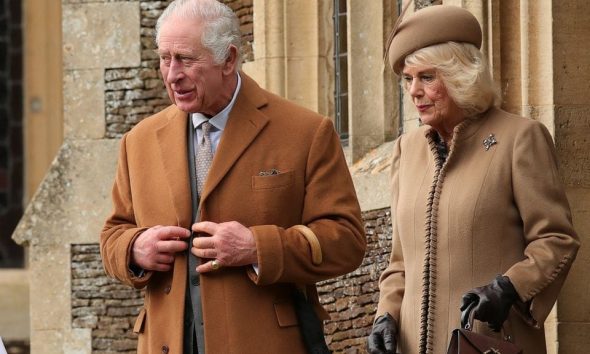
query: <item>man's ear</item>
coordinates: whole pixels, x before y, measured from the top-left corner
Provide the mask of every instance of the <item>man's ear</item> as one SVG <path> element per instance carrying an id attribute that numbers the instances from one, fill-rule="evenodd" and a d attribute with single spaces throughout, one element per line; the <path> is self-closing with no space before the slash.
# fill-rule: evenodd
<path id="1" fill-rule="evenodd" d="M 238 49 L 232 44 L 230 44 L 228 52 L 228 55 L 224 62 L 223 67 L 223 74 L 228 75 L 236 71 L 237 71 L 238 63 L 237 64 L 238 58 Z"/>

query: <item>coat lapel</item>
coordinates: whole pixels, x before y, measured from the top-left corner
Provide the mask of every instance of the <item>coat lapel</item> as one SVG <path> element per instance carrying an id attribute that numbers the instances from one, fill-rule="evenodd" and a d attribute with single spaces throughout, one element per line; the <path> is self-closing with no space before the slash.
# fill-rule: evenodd
<path id="1" fill-rule="evenodd" d="M 203 203 L 207 197 L 229 171 L 242 154 L 262 130 L 268 122 L 268 117 L 259 111 L 259 108 L 265 105 L 267 101 L 262 89 L 248 76 L 241 72 L 242 86 L 228 120 L 220 142 L 216 152 L 207 178 L 202 197 L 200 202 Z"/>
<path id="2" fill-rule="evenodd" d="M 159 144 L 162 162 L 164 167 L 164 171 L 171 194 L 178 222 L 178 226 L 186 227 L 190 227 L 191 221 L 191 195 L 188 166 L 187 139 L 187 133 L 188 115 L 185 113 L 174 108 L 170 115 L 168 122 L 156 131 L 157 140 Z"/>

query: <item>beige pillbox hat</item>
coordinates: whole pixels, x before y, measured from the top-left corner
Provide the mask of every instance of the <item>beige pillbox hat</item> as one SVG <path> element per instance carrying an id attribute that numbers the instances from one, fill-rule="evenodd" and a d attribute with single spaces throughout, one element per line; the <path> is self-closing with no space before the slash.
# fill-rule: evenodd
<path id="1" fill-rule="evenodd" d="M 471 43 L 480 49 L 482 41 L 482 31 L 476 18 L 467 10 L 460 7 L 447 5 L 433 5 L 417 11 L 401 21 L 398 27 L 394 28 L 390 36 L 390 43 L 388 47 L 388 57 L 390 65 L 396 74 L 400 74 L 406 56 L 417 50 L 432 45 L 451 41 Z"/>

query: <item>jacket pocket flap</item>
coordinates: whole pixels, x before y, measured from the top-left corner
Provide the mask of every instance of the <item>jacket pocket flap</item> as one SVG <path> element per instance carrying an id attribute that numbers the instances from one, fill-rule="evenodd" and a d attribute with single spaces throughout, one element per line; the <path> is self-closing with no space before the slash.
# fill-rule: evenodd
<path id="1" fill-rule="evenodd" d="M 294 326 L 298 324 L 297 316 L 296 316 L 294 308 L 290 300 L 282 300 L 274 302 L 274 307 L 279 326 L 284 327 Z"/>
<path id="2" fill-rule="evenodd" d="M 143 331 L 146 314 L 145 308 L 141 308 L 134 325 L 133 332 L 134 333 L 142 333 Z"/>

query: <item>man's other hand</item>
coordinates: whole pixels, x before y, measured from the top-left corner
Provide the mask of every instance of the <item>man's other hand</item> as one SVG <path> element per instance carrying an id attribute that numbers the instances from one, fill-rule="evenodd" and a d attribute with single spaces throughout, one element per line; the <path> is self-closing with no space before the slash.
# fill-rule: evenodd
<path id="1" fill-rule="evenodd" d="M 156 271 L 167 271 L 171 270 L 175 257 L 176 253 L 186 250 L 188 246 L 186 240 L 190 235 L 190 231 L 186 229 L 176 226 L 161 226 L 157 225 L 148 229 L 138 236 L 132 246 L 131 255 L 131 263 L 145 270 Z"/>
<path id="2" fill-rule="evenodd" d="M 217 223 L 205 221 L 193 224 L 192 229 L 194 232 L 199 233 L 199 237 L 194 237 L 191 252 L 196 256 L 201 258 L 210 260 L 198 266 L 196 270 L 200 273 L 208 272 L 217 269 L 212 266 L 217 265 L 220 267 L 239 266 L 248 265 L 257 263 L 257 253 L 256 244 L 252 233 L 249 228 L 235 221 L 222 223 Z M 216 260 L 216 264 L 212 263 Z"/>

